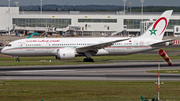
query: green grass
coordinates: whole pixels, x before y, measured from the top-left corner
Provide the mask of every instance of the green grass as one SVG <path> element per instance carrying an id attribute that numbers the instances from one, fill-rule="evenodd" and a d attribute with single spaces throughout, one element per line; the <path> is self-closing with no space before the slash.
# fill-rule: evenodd
<path id="1" fill-rule="evenodd" d="M 160 70 L 160 73 L 164 73 L 173 74 L 180 74 L 180 70 L 178 69 L 176 70 Z M 158 73 L 158 70 L 152 70 L 150 71 L 146 71 L 149 73 Z"/>
<path id="2" fill-rule="evenodd" d="M 163 48 L 163 50 L 180 50 L 180 48 L 179 47 L 175 48 L 177 47 L 173 48 Z M 159 50 L 158 48 L 157 50 Z"/>
<path id="3" fill-rule="evenodd" d="M 133 55 L 116 56 L 97 56 L 91 57 L 96 61 L 106 61 L 121 60 L 158 60 L 158 55 L 153 55 L 137 54 L 135 54 Z M 57 61 L 84 61 L 82 60 L 86 57 L 76 57 L 75 59 L 69 60 L 56 60 L 54 56 L 50 56 L 48 57 L 20 57 L 20 60 L 23 61 L 38 61 L 43 60 L 50 61 L 48 60 Z M 16 60 L 12 57 L 0 57 L 0 61 L 14 61 Z M 168 56 L 172 59 L 180 59 L 180 55 L 170 55 Z"/>
<path id="4" fill-rule="evenodd" d="M 46 65 L 72 65 L 87 64 L 104 64 L 104 62 L 0 62 L 0 66 L 30 66 L 43 65 L 41 66 Z M 105 62 L 108 63 L 113 63 L 111 62 Z"/>
<path id="5" fill-rule="evenodd" d="M 41 99 L 44 99 L 44 101 L 120 101 L 118 100 L 125 101 L 141 101 L 140 96 L 142 95 L 151 99 L 153 97 L 157 98 L 157 85 L 152 81 L 148 82 L 134 81 L 124 81 L 126 82 L 120 81 L 15 81 L 13 80 L 7 81 L 6 80 L 0 83 L 0 101 L 41 101 Z M 180 99 L 180 82 L 165 82 L 163 83 L 165 84 L 161 85 L 160 96 L 161 99 L 174 99 L 175 101 L 179 101 Z"/>
<path id="6" fill-rule="evenodd" d="M 75 59 L 69 60 L 56 60 L 54 56 L 46 57 L 20 57 L 21 62 L 15 62 L 15 59 L 12 57 L 0 57 L 0 66 L 25 66 L 42 65 L 69 65 L 86 64 L 97 64 L 112 63 L 112 61 L 121 60 L 158 60 L 158 55 L 151 55 L 139 54 L 136 54 L 132 55 L 116 56 L 95 56 L 91 58 L 93 58 L 95 62 L 91 63 L 93 62 L 83 62 L 83 59 L 86 57 L 76 57 Z M 172 60 L 176 59 L 180 59 L 180 55 L 171 55 L 169 56 Z M 53 62 L 48 62 L 50 60 Z M 46 62 L 43 62 L 44 61 Z"/>

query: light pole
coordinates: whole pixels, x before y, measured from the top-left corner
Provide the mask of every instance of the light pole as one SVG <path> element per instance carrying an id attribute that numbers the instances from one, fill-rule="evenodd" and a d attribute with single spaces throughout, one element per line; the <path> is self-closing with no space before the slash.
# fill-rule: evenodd
<path id="1" fill-rule="evenodd" d="M 131 5 L 134 3 L 130 2 L 129 1 L 130 9 L 130 16 L 131 14 Z"/>
<path id="2" fill-rule="evenodd" d="M 19 2 L 17 1 L 13 2 L 17 5 L 15 6 L 18 7 Z"/>
<path id="3" fill-rule="evenodd" d="M 9 5 L 9 12 L 8 10 L 9 15 L 8 28 L 8 33 L 10 36 L 10 4 L 11 0 L 6 0 L 10 3 L 8 3 Z"/>
<path id="4" fill-rule="evenodd" d="M 124 3 L 124 16 L 125 14 L 125 4 L 127 0 L 122 0 Z"/>
<path id="5" fill-rule="evenodd" d="M 40 0 L 41 4 L 41 9 L 40 14 L 42 14 L 42 4 L 43 0 Z"/>
<path id="6" fill-rule="evenodd" d="M 11 0 L 7 0 L 9 2 L 9 6 L 10 8 L 10 4 Z"/>
<path id="7" fill-rule="evenodd" d="M 142 9 L 141 13 L 143 17 L 143 14 L 143 6 L 144 0 L 140 0 L 140 1 L 142 4 Z M 142 17 L 142 22 L 143 20 L 143 19 Z"/>

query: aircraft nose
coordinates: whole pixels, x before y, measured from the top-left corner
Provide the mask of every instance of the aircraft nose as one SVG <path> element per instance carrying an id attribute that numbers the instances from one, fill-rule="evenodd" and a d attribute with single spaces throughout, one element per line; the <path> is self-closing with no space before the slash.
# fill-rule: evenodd
<path id="1" fill-rule="evenodd" d="M 3 48 L 1 51 L 2 54 L 4 54 Z"/>
<path id="2" fill-rule="evenodd" d="M 2 53 L 3 53 L 2 49 L 1 52 Z"/>

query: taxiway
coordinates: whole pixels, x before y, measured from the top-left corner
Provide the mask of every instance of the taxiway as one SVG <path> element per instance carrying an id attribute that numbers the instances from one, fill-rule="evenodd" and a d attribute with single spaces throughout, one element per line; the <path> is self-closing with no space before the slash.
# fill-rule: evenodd
<path id="1" fill-rule="evenodd" d="M 108 80 L 127 81 L 156 81 L 158 76 L 157 73 L 146 73 L 146 71 L 153 70 L 157 70 L 158 65 L 158 61 L 116 61 L 112 64 L 82 65 L 70 65 L 50 66 L 16 66 L 0 67 L 0 79 L 3 80 Z M 180 74 L 161 74 L 161 81 L 180 81 Z M 180 69 L 180 64 L 179 60 L 174 60 L 173 62 L 173 66 L 171 67 L 168 66 L 167 63 L 162 60 L 161 63 L 161 69 Z"/>

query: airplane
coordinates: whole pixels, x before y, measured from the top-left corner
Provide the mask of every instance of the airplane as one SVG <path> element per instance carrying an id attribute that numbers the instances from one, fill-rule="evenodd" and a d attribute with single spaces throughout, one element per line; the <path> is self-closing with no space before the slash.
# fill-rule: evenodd
<path id="1" fill-rule="evenodd" d="M 55 56 L 57 60 L 73 59 L 77 56 L 86 56 L 83 61 L 86 62 L 91 62 L 95 61 L 90 57 L 94 56 L 105 55 L 123 55 L 134 54 L 148 51 L 152 50 L 157 49 L 163 46 L 167 46 L 171 45 L 170 41 L 173 41 L 170 39 L 166 40 L 162 40 L 164 33 L 169 21 L 171 15 L 173 11 L 172 10 L 168 10 L 163 13 L 148 29 L 145 33 L 140 36 L 131 38 L 121 37 L 109 37 L 83 38 L 85 37 L 79 38 L 38 38 L 22 39 L 11 42 L 5 47 L 1 50 L 1 53 L 8 55 L 14 56 L 14 57 L 18 63 L 20 61 L 18 57 L 33 56 Z"/>

